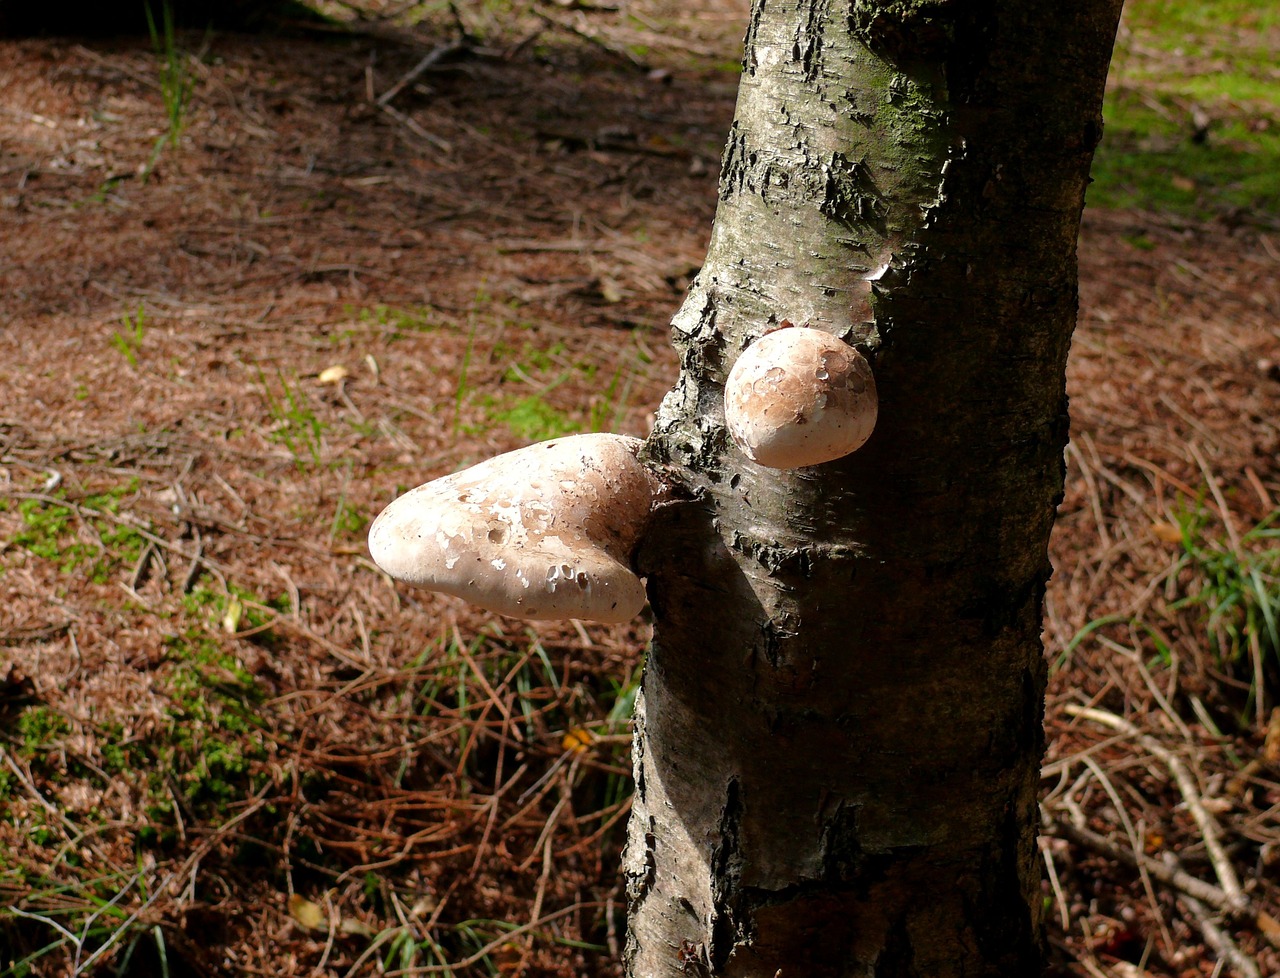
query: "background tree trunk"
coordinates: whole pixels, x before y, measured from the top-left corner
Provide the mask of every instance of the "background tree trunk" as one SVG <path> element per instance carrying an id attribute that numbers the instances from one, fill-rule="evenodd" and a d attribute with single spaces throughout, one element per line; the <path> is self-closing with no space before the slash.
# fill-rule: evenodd
<path id="1" fill-rule="evenodd" d="M 1061 489 L 1066 435 L 1065 361 L 1076 310 L 1075 244 L 1120 0 L 1043 3 L 942 0 L 757 0 L 751 13 L 739 101 L 721 175 L 720 201 L 707 260 L 673 325 L 683 373 L 662 407 L 648 453 L 683 481 L 687 497 L 662 509 L 639 557 L 658 624 L 636 721 L 636 795 L 625 862 L 630 909 L 627 969 L 634 978 L 687 974 L 762 977 L 1035 975 L 1041 966 L 1035 828 L 1045 670 L 1040 639 L 1048 534 Z M 837 462 L 789 473 L 760 469 L 732 448 L 723 425 L 723 379 L 746 344 L 783 320 L 823 327 L 859 346 L 873 360 L 881 404 L 878 428 L 862 451 Z"/>
<path id="2" fill-rule="evenodd" d="M 0 0 L 0 36 L 47 34 L 67 35 L 148 34 L 146 8 L 150 8 L 155 26 L 163 25 L 163 0 L 62 0 L 56 3 L 42 4 L 21 0 Z M 299 0 L 170 0 L 170 13 L 178 28 L 206 30 L 256 31 L 289 25 L 322 22 L 323 18 Z"/>

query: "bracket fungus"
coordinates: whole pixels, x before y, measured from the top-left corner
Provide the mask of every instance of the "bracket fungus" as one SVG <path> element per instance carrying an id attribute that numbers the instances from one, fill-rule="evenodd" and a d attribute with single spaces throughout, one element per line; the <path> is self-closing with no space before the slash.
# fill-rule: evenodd
<path id="1" fill-rule="evenodd" d="M 856 349 L 821 329 L 786 324 L 756 340 L 739 357 L 727 377 L 724 396 L 725 421 L 736 445 L 753 461 L 771 468 L 790 469 L 813 465 L 843 457 L 859 449 L 870 436 L 877 420 L 878 398 L 870 365 Z"/>
<path id="2" fill-rule="evenodd" d="M 377 565 L 395 579 L 458 596 L 498 614 L 527 619 L 578 619 L 618 623 L 636 616 L 646 601 L 644 586 L 629 565 L 631 554 L 648 521 L 659 482 L 637 458 L 641 440 L 613 434 L 586 434 L 530 445 L 417 487 L 394 500 L 376 519 L 369 532 L 369 549 Z"/>

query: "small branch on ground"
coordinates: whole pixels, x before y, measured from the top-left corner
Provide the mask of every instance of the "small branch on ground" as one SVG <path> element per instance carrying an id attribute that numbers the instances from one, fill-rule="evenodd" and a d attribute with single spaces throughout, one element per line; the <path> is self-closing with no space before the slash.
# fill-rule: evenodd
<path id="1" fill-rule="evenodd" d="M 376 99 L 376 104 L 381 108 L 386 108 L 395 97 L 430 68 L 450 56 L 469 50 L 469 45 L 462 43 L 451 43 L 437 46 L 424 57 L 398 81 Z"/>
<path id="2" fill-rule="evenodd" d="M 1217 822 L 1205 807 L 1195 778 L 1182 759 L 1124 718 L 1097 708 L 1068 705 L 1064 711 L 1069 715 L 1084 718 L 1123 732 L 1135 738 L 1142 747 L 1165 764 L 1174 778 L 1192 816 L 1201 832 L 1207 853 L 1218 878 L 1231 913 L 1243 916 L 1249 913 L 1250 904 L 1221 842 L 1222 832 Z"/>

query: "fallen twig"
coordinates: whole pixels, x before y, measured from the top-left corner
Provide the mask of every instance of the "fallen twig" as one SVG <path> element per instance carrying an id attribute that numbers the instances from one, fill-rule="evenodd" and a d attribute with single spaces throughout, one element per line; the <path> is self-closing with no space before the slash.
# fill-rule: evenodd
<path id="1" fill-rule="evenodd" d="M 1207 853 L 1221 886 L 1230 914 L 1243 916 L 1250 915 L 1250 901 L 1244 893 L 1238 878 L 1222 845 L 1220 826 L 1204 806 L 1195 778 L 1181 758 L 1125 719 L 1102 709 L 1067 704 L 1065 710 L 1069 715 L 1091 720 L 1133 736 L 1147 751 L 1158 758 L 1166 765 L 1173 776 L 1192 816 L 1201 832 Z"/>
<path id="2" fill-rule="evenodd" d="M 398 81 L 376 99 L 376 104 L 383 109 L 405 88 L 414 82 L 431 67 L 449 56 L 468 50 L 468 46 L 460 43 L 452 43 L 437 46 L 420 60 L 417 64 Z"/>
<path id="3" fill-rule="evenodd" d="M 1256 962 L 1241 950 L 1229 933 L 1219 926 L 1205 906 L 1193 897 L 1184 895 L 1183 901 L 1195 917 L 1207 943 L 1211 946 L 1220 959 L 1230 963 L 1242 978 L 1261 978 L 1261 973 Z"/>
<path id="4" fill-rule="evenodd" d="M 1265 912 L 1252 906 L 1242 915 L 1234 914 L 1222 889 L 1191 875 L 1180 867 L 1172 853 L 1165 853 L 1165 860 L 1157 860 L 1142 853 L 1125 848 L 1071 820 L 1059 820 L 1042 807 L 1042 831 L 1045 836 L 1060 838 L 1085 847 L 1123 864 L 1142 869 L 1149 877 L 1176 889 L 1197 920 L 1207 941 L 1222 958 L 1231 960 L 1246 978 L 1258 976 L 1256 965 L 1239 951 L 1233 940 L 1211 920 L 1210 910 L 1240 917 L 1242 923 L 1252 926 L 1272 947 L 1280 948 L 1280 923 Z"/>
<path id="5" fill-rule="evenodd" d="M 447 154 L 452 153 L 453 149 L 452 144 L 446 140 L 429 132 L 410 116 L 400 111 L 390 104 L 379 104 L 378 107 L 401 125 L 436 148 Z"/>
<path id="6" fill-rule="evenodd" d="M 1185 895 L 1194 897 L 1218 910 L 1229 910 L 1227 898 L 1222 889 L 1198 878 L 1179 868 L 1165 864 L 1146 855 L 1118 845 L 1106 837 L 1070 820 L 1055 818 L 1051 813 L 1042 810 L 1042 830 L 1044 835 L 1065 839 L 1136 869 L 1141 868 L 1153 879 L 1176 889 Z"/>
<path id="7" fill-rule="evenodd" d="M 572 34 L 600 47 L 604 51 L 642 70 L 648 70 L 649 65 L 625 47 L 621 47 L 586 27 L 583 15 L 578 11 L 579 24 L 568 23 L 535 8 L 533 13 L 547 24 Z"/>

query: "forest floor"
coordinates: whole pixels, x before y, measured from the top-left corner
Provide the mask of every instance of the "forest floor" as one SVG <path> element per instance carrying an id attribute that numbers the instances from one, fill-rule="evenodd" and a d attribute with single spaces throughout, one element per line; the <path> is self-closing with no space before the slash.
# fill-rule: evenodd
<path id="1" fill-rule="evenodd" d="M 412 24 L 370 5 L 350 30 L 277 36 L 181 33 L 158 55 L 147 39 L 33 39 L 0 43 L 0 365 L 0 975 L 616 975 L 624 912 L 617 865 L 630 792 L 627 721 L 649 628 L 497 621 L 456 600 L 393 586 L 366 557 L 367 522 L 402 489 L 532 440 L 592 429 L 644 434 L 677 369 L 666 327 L 703 255 L 713 213 L 720 152 L 732 113 L 744 10 L 737 0 L 644 0 L 626 6 L 466 4 Z M 1102 154 L 1081 241 L 1081 313 L 1070 365 L 1072 435 L 1045 619 L 1051 678 L 1044 788 L 1045 917 L 1056 975 L 1280 975 L 1280 722 L 1274 684 L 1251 696 L 1249 664 L 1277 653 L 1261 609 L 1279 586 L 1264 521 L 1280 507 L 1280 224 L 1272 141 L 1280 119 L 1268 93 L 1188 94 L 1165 83 L 1228 73 L 1203 47 L 1164 47 L 1144 32 L 1141 2 L 1122 35 L 1110 106 L 1125 114 Z M 1276 25 L 1267 21 L 1233 35 L 1274 53 Z"/>

